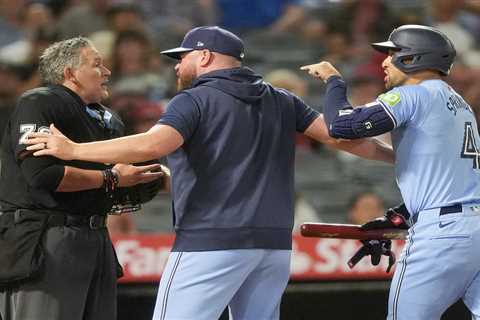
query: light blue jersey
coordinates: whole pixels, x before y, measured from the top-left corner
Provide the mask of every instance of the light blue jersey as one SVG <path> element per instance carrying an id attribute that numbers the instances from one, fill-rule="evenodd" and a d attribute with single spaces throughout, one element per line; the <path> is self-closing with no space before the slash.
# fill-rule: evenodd
<path id="1" fill-rule="evenodd" d="M 396 178 L 406 206 L 411 213 L 417 213 L 423 210 L 441 207 L 459 203 L 480 203 L 480 139 L 475 118 L 471 108 L 448 84 L 441 80 L 428 80 L 416 85 L 409 85 L 398 87 L 378 97 L 379 101 L 395 122 L 395 127 L 392 132 L 392 141 L 396 156 Z"/>

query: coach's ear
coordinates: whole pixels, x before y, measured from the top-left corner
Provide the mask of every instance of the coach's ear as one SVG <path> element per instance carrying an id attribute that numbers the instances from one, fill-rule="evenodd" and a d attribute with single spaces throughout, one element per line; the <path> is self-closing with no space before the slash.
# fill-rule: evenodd
<path id="1" fill-rule="evenodd" d="M 201 54 L 200 62 L 200 66 L 202 67 L 206 67 L 212 63 L 214 58 L 214 54 L 209 50 L 207 49 L 203 49 L 205 50 L 201 50 L 200 54 Z"/>

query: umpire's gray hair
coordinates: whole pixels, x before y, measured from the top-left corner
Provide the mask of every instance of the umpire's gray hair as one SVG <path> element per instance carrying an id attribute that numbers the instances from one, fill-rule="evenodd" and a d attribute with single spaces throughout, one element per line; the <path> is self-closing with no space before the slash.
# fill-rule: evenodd
<path id="1" fill-rule="evenodd" d="M 64 68 L 68 67 L 77 68 L 82 63 L 80 53 L 82 48 L 87 47 L 94 47 L 92 42 L 88 39 L 84 37 L 76 37 L 73 38 L 57 42 L 46 48 L 40 57 L 39 64 L 39 72 L 41 81 L 46 84 L 62 84 L 64 80 Z"/>

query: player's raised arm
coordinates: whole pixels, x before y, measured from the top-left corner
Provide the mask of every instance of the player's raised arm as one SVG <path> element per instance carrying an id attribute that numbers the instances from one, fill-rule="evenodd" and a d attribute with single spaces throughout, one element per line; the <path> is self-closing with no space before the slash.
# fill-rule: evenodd
<path id="1" fill-rule="evenodd" d="M 309 74 L 322 80 L 326 83 L 325 101 L 324 108 L 324 119 L 327 125 L 329 135 L 334 138 L 353 139 L 376 136 L 391 131 L 395 126 L 395 121 L 391 114 L 387 111 L 382 103 L 377 101 L 361 106 L 353 107 L 349 102 L 346 95 L 347 87 L 339 72 L 327 61 L 302 67 L 301 69 L 307 71 Z"/>

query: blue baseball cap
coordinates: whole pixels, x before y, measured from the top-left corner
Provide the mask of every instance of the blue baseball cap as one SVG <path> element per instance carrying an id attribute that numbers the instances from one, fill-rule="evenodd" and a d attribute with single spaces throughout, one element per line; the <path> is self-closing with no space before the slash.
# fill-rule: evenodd
<path id="1" fill-rule="evenodd" d="M 242 40 L 237 36 L 231 32 L 216 26 L 201 26 L 203 27 L 198 27 L 191 30 L 186 34 L 180 46 L 169 50 L 162 51 L 161 53 L 177 60 L 181 59 L 181 54 L 190 51 L 207 49 L 211 51 L 231 56 L 239 60 L 244 59 L 244 45 Z"/>

